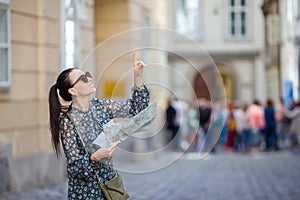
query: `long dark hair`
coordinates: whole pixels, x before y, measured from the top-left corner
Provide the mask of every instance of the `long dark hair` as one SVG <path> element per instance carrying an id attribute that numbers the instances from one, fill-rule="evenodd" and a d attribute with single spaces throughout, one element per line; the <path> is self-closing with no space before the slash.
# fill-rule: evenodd
<path id="1" fill-rule="evenodd" d="M 49 110 L 51 138 L 53 149 L 57 157 L 58 158 L 59 158 L 60 152 L 60 145 L 59 124 L 59 120 L 60 114 L 62 110 L 62 105 L 60 104 L 59 97 L 57 91 L 58 91 L 63 100 L 67 101 L 71 101 L 72 100 L 72 96 L 71 95 L 68 91 L 71 85 L 69 78 L 69 73 L 75 68 L 70 68 L 61 72 L 58 77 L 55 84 L 50 88 L 48 102 L 49 100 Z"/>

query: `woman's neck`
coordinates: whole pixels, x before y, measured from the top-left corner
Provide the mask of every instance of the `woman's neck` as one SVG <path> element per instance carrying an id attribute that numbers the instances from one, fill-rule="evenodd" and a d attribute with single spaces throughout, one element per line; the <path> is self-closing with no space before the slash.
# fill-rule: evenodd
<path id="1" fill-rule="evenodd" d="M 73 97 L 73 101 L 72 106 L 83 111 L 87 111 L 89 106 L 89 102 L 90 98 L 88 97 L 83 97 L 77 98 L 79 97 Z"/>

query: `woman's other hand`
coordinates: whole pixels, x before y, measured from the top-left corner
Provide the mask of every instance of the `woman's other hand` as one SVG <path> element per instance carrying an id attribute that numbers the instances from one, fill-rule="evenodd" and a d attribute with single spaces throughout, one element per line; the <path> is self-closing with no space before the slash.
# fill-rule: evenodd
<path id="1" fill-rule="evenodd" d="M 116 148 L 120 143 L 120 141 L 118 141 L 114 143 L 111 145 L 112 146 L 100 148 L 95 152 L 91 155 L 91 160 L 98 162 L 100 159 L 108 157 L 111 157 Z"/>

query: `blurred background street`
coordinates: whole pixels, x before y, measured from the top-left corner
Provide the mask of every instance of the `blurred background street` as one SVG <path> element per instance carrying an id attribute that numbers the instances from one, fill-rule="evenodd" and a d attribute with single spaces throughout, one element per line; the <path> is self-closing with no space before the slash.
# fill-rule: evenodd
<path id="1" fill-rule="evenodd" d="M 142 200 L 146 199 L 169 200 L 180 200 L 184 199 L 189 200 L 203 199 L 226 200 L 236 200 L 240 199 L 251 200 L 257 199 L 272 200 L 283 200 L 281 199 L 295 200 L 299 199 L 300 195 L 299 187 L 300 185 L 300 174 L 299 170 L 300 164 L 299 160 L 300 156 L 300 152 L 295 152 L 289 151 L 266 153 L 256 152 L 250 155 L 235 154 L 222 151 L 208 156 L 200 160 L 198 153 L 187 153 L 171 165 L 160 170 L 148 173 L 136 174 L 120 172 L 130 193 L 131 199 Z M 36 200 L 40 199 L 47 200 L 62 200 L 66 199 L 66 183 L 17 194 L 4 194 L 0 199 L 7 200 Z M 126 163 L 129 165 L 138 165 L 139 169 L 145 167 L 143 163 Z"/>

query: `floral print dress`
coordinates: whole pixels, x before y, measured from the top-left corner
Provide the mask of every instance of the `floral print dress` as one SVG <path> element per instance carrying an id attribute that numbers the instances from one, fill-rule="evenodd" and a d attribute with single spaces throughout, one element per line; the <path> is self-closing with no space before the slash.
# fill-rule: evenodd
<path id="1" fill-rule="evenodd" d="M 90 155 L 100 147 L 91 143 L 103 130 L 103 125 L 109 122 L 113 118 L 120 118 L 131 117 L 137 114 L 148 106 L 149 100 L 149 92 L 145 86 L 140 90 L 133 88 L 132 97 L 126 101 L 106 100 L 93 98 L 89 103 L 89 107 L 87 111 L 83 111 L 71 106 L 66 114 L 63 114 L 60 120 L 60 134 L 63 147 L 67 162 L 68 186 L 68 200 L 78 200 L 82 199 L 89 200 L 104 200 L 104 197 L 101 191 L 98 180 L 95 174 L 94 169 L 99 175 L 102 182 L 106 182 L 114 177 L 116 171 L 113 167 L 112 158 L 104 158 L 97 162 L 90 160 Z M 84 145 L 82 142 L 83 139 Z"/>

